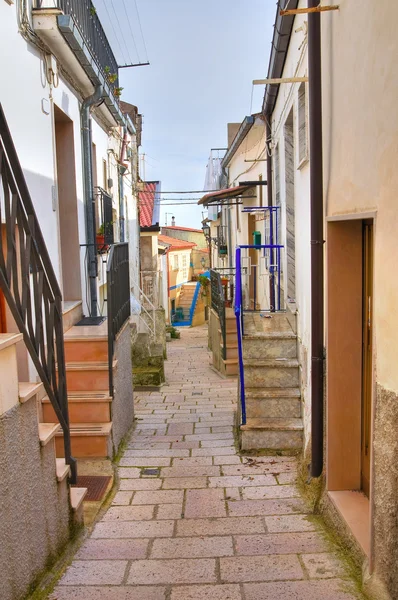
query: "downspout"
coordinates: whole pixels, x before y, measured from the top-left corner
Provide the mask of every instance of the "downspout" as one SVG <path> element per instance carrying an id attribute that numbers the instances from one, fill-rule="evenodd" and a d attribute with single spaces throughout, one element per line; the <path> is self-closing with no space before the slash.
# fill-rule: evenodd
<path id="1" fill-rule="evenodd" d="M 272 170 L 272 151 L 271 138 L 272 134 L 271 127 L 271 114 L 265 116 L 266 128 L 266 136 L 267 158 L 267 198 L 269 207 L 273 206 L 273 193 Z M 270 275 L 270 303 L 271 311 L 275 311 L 275 277 L 274 268 L 273 266 Z M 274 225 L 275 215 L 271 209 L 270 214 L 270 244 L 274 245 Z M 271 249 L 271 264 L 275 265 L 275 254 L 273 249 Z"/>
<path id="2" fill-rule="evenodd" d="M 127 169 L 123 165 L 124 160 L 124 156 L 127 144 L 127 130 L 128 129 L 124 128 L 124 133 L 121 150 L 119 165 L 118 172 L 119 170 L 119 220 L 120 242 L 125 242 L 125 222 L 124 199 L 124 181 L 123 177 Z"/>
<path id="3" fill-rule="evenodd" d="M 90 316 L 98 316 L 97 277 L 98 263 L 97 265 L 95 219 L 95 203 L 93 185 L 92 145 L 90 127 L 90 111 L 91 107 L 97 104 L 103 97 L 103 87 L 99 84 L 95 89 L 94 94 L 84 100 L 81 109 L 82 152 L 83 156 L 83 181 L 86 224 L 87 250 L 88 260 L 87 269 L 89 281 L 90 296 L 89 305 Z"/>
<path id="4" fill-rule="evenodd" d="M 309 128 L 310 188 L 311 226 L 311 350 L 312 354 L 311 365 L 311 387 L 312 391 L 311 406 L 312 415 L 311 426 L 311 477 L 319 477 L 323 470 L 323 359 L 324 337 L 324 288 L 323 189 L 322 123 L 322 93 L 321 70 L 321 13 L 310 13 L 308 17 L 308 63 L 309 85 Z M 308 0 L 308 8 L 317 7 L 319 0 Z"/>

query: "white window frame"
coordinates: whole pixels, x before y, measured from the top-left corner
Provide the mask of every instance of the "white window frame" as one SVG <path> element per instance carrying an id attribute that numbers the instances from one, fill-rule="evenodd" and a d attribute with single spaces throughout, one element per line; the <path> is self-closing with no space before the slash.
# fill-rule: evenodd
<path id="1" fill-rule="evenodd" d="M 309 160 L 308 125 L 308 90 L 307 85 L 304 81 L 298 89 L 297 104 L 297 162 L 298 164 L 297 169 L 301 169 Z M 300 130 L 303 116 L 304 116 L 304 137 L 300 134 Z M 303 93 L 304 91 L 304 105 L 301 99 L 302 99 Z M 305 143 L 304 152 L 302 147 L 303 141 Z"/>

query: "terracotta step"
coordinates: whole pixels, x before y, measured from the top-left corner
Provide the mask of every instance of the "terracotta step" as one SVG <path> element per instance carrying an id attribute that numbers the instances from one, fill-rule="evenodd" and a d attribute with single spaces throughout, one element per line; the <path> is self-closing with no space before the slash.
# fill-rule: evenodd
<path id="1" fill-rule="evenodd" d="M 103 362 L 70 362 L 66 364 L 67 389 L 70 391 L 90 391 L 94 390 L 99 391 L 109 388 L 109 380 L 108 361 Z M 113 363 L 113 368 L 115 369 L 117 365 L 116 359 Z"/>
<path id="2" fill-rule="evenodd" d="M 232 358 L 234 359 L 225 359 L 227 360 L 222 359 L 225 369 L 225 374 L 231 376 L 236 376 L 238 373 L 238 359 Z"/>
<path id="3" fill-rule="evenodd" d="M 72 455 L 76 458 L 105 458 L 111 455 L 111 450 L 110 437 L 112 426 L 112 422 L 100 423 L 95 424 L 89 423 L 78 423 L 70 425 L 71 443 Z M 64 457 L 64 448 L 62 431 L 56 435 L 56 453 L 57 457 Z"/>
<path id="4" fill-rule="evenodd" d="M 302 448 L 303 440 L 303 424 L 301 419 L 267 419 L 262 418 L 258 419 L 247 419 L 247 424 L 240 426 L 241 442 L 242 450 L 263 449 L 296 451 Z"/>
<path id="5" fill-rule="evenodd" d="M 40 445 L 43 446 L 47 445 L 56 435 L 61 429 L 60 425 L 56 423 L 39 423 L 38 426 Z"/>
<path id="6" fill-rule="evenodd" d="M 72 362 L 103 362 L 108 360 L 108 337 L 98 338 L 91 338 L 84 337 L 80 338 L 76 337 L 65 337 L 65 360 L 67 363 Z"/>
<path id="7" fill-rule="evenodd" d="M 106 389 L 101 391 L 75 392 L 68 392 L 69 419 L 70 423 L 103 423 L 111 420 L 111 405 L 112 399 Z M 57 422 L 58 420 L 54 410 L 48 397 L 42 399 L 43 415 L 44 422 Z"/>

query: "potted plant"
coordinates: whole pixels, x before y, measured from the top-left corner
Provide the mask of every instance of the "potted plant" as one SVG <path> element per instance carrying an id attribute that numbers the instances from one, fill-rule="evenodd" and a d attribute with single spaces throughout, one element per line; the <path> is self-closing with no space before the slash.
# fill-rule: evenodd
<path id="1" fill-rule="evenodd" d="M 110 245 L 105 243 L 105 231 L 109 229 L 113 224 L 114 223 L 110 222 L 106 224 L 102 223 L 97 232 L 96 237 L 96 241 L 97 249 L 98 253 L 104 252 L 108 250 Z"/>

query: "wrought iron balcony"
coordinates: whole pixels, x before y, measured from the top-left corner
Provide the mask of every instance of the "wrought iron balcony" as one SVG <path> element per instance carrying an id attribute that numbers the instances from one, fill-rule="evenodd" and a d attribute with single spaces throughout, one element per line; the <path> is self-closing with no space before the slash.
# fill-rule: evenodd
<path id="1" fill-rule="evenodd" d="M 78 29 L 83 42 L 90 52 L 103 76 L 106 80 L 111 81 L 114 89 L 118 88 L 118 65 L 115 57 L 94 6 L 91 0 L 36 0 L 36 8 L 41 9 L 58 9 L 63 11 L 64 15 L 72 18 L 75 25 Z M 58 18 L 58 26 L 61 22 Z"/>

